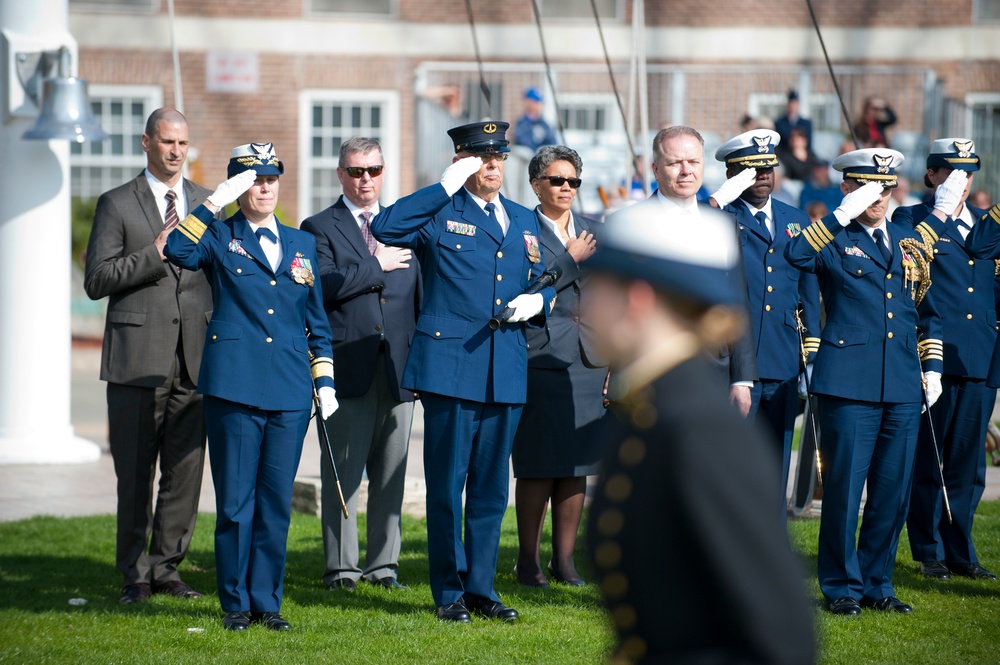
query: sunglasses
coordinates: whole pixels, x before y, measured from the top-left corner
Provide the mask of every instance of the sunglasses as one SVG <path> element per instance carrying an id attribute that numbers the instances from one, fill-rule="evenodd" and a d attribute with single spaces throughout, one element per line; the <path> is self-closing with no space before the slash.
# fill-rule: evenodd
<path id="1" fill-rule="evenodd" d="M 582 178 L 568 178 L 560 176 L 542 176 L 541 179 L 548 180 L 553 187 L 562 187 L 565 183 L 569 184 L 571 188 L 578 189 L 582 183 Z"/>
<path id="2" fill-rule="evenodd" d="M 343 167 L 343 170 L 348 173 L 349 176 L 356 179 L 362 178 L 366 171 L 373 179 L 381 175 L 385 165 L 375 165 L 377 166 L 361 167 Z"/>

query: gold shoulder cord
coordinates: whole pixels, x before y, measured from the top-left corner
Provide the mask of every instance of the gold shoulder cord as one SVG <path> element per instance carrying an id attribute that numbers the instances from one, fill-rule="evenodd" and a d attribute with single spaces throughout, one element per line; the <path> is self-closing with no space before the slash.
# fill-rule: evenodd
<path id="1" fill-rule="evenodd" d="M 917 306 L 921 303 L 931 285 L 930 272 L 930 263 L 933 259 L 933 241 L 920 229 L 921 240 L 910 238 L 905 238 L 899 241 L 899 246 L 904 255 L 903 263 L 904 271 L 904 287 L 909 285 L 911 296 Z"/>

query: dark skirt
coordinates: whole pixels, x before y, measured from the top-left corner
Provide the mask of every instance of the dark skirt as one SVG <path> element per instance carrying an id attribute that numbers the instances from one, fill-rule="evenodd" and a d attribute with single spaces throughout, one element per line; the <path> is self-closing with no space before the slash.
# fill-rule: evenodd
<path id="1" fill-rule="evenodd" d="M 606 436 L 607 411 L 603 405 L 603 389 L 608 369 L 587 367 L 579 360 L 566 369 L 544 369 L 528 368 L 526 401 L 515 438 L 512 457 L 515 478 L 560 478 L 596 475 L 603 455 Z"/>

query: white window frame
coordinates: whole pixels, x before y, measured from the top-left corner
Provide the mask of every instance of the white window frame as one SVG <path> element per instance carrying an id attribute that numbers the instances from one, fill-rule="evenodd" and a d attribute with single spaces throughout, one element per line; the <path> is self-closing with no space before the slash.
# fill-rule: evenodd
<path id="1" fill-rule="evenodd" d="M 747 114 L 754 118 L 768 117 L 772 121 L 783 115 L 784 110 L 774 117 L 762 113 L 762 108 L 777 107 L 784 109 L 787 103 L 787 93 L 749 93 L 747 104 Z M 840 110 L 838 98 L 835 93 L 809 93 L 808 98 L 808 105 L 802 104 L 800 109 L 801 117 L 810 119 L 814 118 L 813 110 L 818 107 L 826 107 L 828 111 L 833 111 L 833 117 L 839 120 Z M 823 130 L 829 128 L 815 127 L 814 119 L 814 130 Z"/>
<path id="2" fill-rule="evenodd" d="M 403 168 L 400 157 L 400 95 L 394 90 L 334 89 L 305 89 L 299 93 L 299 173 L 298 204 L 299 216 L 303 219 L 320 211 L 311 209 L 312 191 L 312 172 L 314 168 L 337 168 L 338 155 L 327 158 L 312 157 L 312 114 L 314 103 L 341 103 L 348 104 L 356 102 L 382 104 L 382 127 L 380 143 L 386 167 L 380 199 L 380 205 L 389 205 L 399 197 L 400 175 Z M 330 200 L 325 206 L 332 205 L 336 200 Z"/>
<path id="3" fill-rule="evenodd" d="M 972 13 L 972 24 L 983 24 L 992 25 L 1000 23 L 1000 17 L 996 18 L 989 18 L 989 19 L 981 17 L 980 13 L 982 3 L 983 5 L 984 0 L 973 0 Z"/>
<path id="4" fill-rule="evenodd" d="M 606 133 L 624 134 L 621 116 L 614 93 L 610 92 L 595 93 L 591 92 L 560 92 L 558 96 L 560 110 L 566 110 L 584 106 L 597 107 L 604 107 L 607 127 L 603 130 L 576 129 L 568 130 L 574 132 L 589 132 L 597 136 Z M 550 123 L 554 129 L 557 122 L 554 116 Z M 553 107 L 553 116 L 554 114 L 554 105 L 548 105 Z"/>
<path id="5" fill-rule="evenodd" d="M 141 121 L 143 130 L 149 113 L 163 105 L 163 90 L 159 86 L 95 84 L 90 86 L 88 91 L 91 102 L 108 98 L 142 98 L 148 106 Z M 106 167 L 130 169 L 135 168 L 130 178 L 139 173 L 146 165 L 145 152 L 138 155 L 115 155 L 106 151 L 101 155 L 81 154 L 70 154 L 71 173 L 73 167 L 83 168 Z M 102 192 L 111 188 L 102 185 Z M 97 192 L 92 198 L 96 198 L 101 192 Z M 111 187 L 124 183 L 117 183 Z M 71 191 L 74 189 L 71 182 Z"/>
<path id="6" fill-rule="evenodd" d="M 304 0 L 303 5 L 303 15 L 308 18 L 349 19 L 359 18 L 364 19 L 393 19 L 398 18 L 400 0 L 389 0 L 389 8 L 388 12 L 355 12 L 315 9 L 313 7 L 313 0 Z"/>

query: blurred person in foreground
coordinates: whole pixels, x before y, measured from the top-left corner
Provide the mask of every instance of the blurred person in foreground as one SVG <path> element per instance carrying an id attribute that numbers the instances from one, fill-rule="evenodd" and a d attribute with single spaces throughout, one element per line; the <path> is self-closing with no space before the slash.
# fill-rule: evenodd
<path id="1" fill-rule="evenodd" d="M 924 180 L 931 191 L 923 203 L 896 209 L 892 221 L 911 226 L 934 243 L 933 280 L 934 297 L 942 316 L 943 369 L 941 397 L 921 423 L 907 525 L 911 553 L 924 576 L 947 581 L 953 574 L 974 579 L 996 579 L 996 575 L 980 564 L 972 536 L 974 516 L 986 486 L 986 462 L 983 445 L 996 399 L 996 387 L 990 385 L 990 359 L 997 344 L 996 266 L 992 258 L 979 257 L 966 247 L 975 227 L 995 224 L 990 218 L 982 219 L 985 211 L 966 204 L 980 161 L 973 140 L 962 138 L 945 138 L 932 141 Z M 944 512 L 941 478 L 943 474 L 952 514 Z M 929 426 L 932 420 L 942 465 L 939 469 Z"/>
<path id="2" fill-rule="evenodd" d="M 216 495 L 215 562 L 218 592 L 226 630 L 245 631 L 255 622 L 277 632 L 291 628 L 280 614 L 293 484 L 315 395 L 324 419 L 336 410 L 330 328 L 323 306 L 321 285 L 316 279 L 316 244 L 313 234 L 280 224 L 274 213 L 279 197 L 279 178 L 285 169 L 270 143 L 250 143 L 233 148 L 227 170 L 228 178 L 168 236 L 165 253 L 172 263 L 188 270 L 204 269 L 212 285 L 214 309 L 208 328 L 198 390 L 204 397 L 209 452 Z M 240 210 L 224 221 L 214 220 L 213 215 L 236 200 Z"/>
<path id="3" fill-rule="evenodd" d="M 927 266 L 931 255 L 911 227 L 886 220 L 886 209 L 903 157 L 898 151 L 883 148 L 856 150 L 837 157 L 832 166 L 844 174 L 843 200 L 834 212 L 809 226 L 787 244 L 784 253 L 790 265 L 817 275 L 827 316 L 809 387 L 815 398 L 821 437 L 823 500 L 817 564 L 818 582 L 832 614 L 844 616 L 860 615 L 863 607 L 882 612 L 909 614 L 913 608 L 895 596 L 893 573 L 900 533 L 905 523 L 923 403 L 933 404 L 941 392 L 941 325 Z M 859 512 L 865 486 L 867 497 L 858 535 Z"/>
<path id="4" fill-rule="evenodd" d="M 704 213 L 715 214 L 715 208 L 698 200 L 698 192 L 703 189 L 704 161 L 704 139 L 694 128 L 683 126 L 671 126 L 662 130 L 654 137 L 652 146 L 654 158 L 651 164 L 657 184 L 657 191 L 645 200 L 610 215 L 607 222 L 609 226 L 635 215 L 660 215 L 668 230 L 685 231 L 681 227 L 692 226 L 697 228 Z M 748 330 L 743 335 L 716 349 L 708 350 L 715 362 L 719 379 L 727 386 L 731 403 L 744 416 L 749 414 L 752 402 L 751 391 L 757 376 L 757 370 L 752 338 Z M 738 266 L 737 276 L 740 281 L 744 279 L 742 266 Z M 665 214 L 678 209 L 682 215 Z"/>
<path id="5" fill-rule="evenodd" d="M 327 423 L 329 431 L 337 434 L 331 441 L 349 517 L 341 513 L 337 487 L 331 466 L 321 459 L 321 511 L 325 560 L 323 580 L 328 589 L 354 591 L 359 580 L 394 590 L 405 588 L 398 580 L 398 560 L 401 544 L 400 520 L 415 394 L 399 387 L 422 296 L 419 270 L 410 250 L 378 243 L 370 231 L 371 220 L 381 211 L 379 197 L 384 179 L 385 161 L 379 143 L 373 138 L 353 137 L 341 143 L 337 173 L 343 194 L 333 205 L 302 222 L 301 228 L 316 236 L 319 271 L 327 314 L 333 335 L 334 363 L 340 406 Z M 365 566 L 361 569 L 357 525 L 357 506 L 361 482 L 368 473 Z"/>
<path id="6" fill-rule="evenodd" d="M 528 165 L 530 183 L 540 203 L 534 210 L 540 226 L 539 239 L 548 267 L 559 266 L 563 272 L 554 286 L 558 298 L 544 328 L 527 329 L 528 361 L 527 397 L 515 438 L 512 458 L 516 487 L 519 554 L 515 572 L 520 582 L 530 586 L 549 586 L 540 565 L 539 552 L 547 505 L 552 502 L 552 559 L 546 568 L 553 580 L 571 585 L 585 584 L 576 569 L 573 556 L 585 498 L 587 476 L 597 474 L 606 412 L 604 402 L 607 368 L 595 352 L 587 324 L 580 315 L 580 301 L 585 282 L 579 264 L 593 254 L 596 246 L 593 230 L 598 222 L 573 214 L 572 206 L 581 183 L 582 161 L 577 152 L 564 146 L 542 147 Z"/>
<path id="7" fill-rule="evenodd" d="M 604 229 L 595 255 L 584 264 L 589 274 L 581 312 L 592 325 L 600 350 L 611 362 L 612 425 L 601 476 L 589 513 L 587 540 L 595 571 L 618 638 L 612 663 L 812 663 L 816 655 L 813 615 L 804 589 L 801 566 L 789 546 L 783 520 L 774 509 L 774 486 L 779 482 L 770 446 L 756 429 L 728 407 L 725 397 L 717 388 L 716 369 L 702 351 L 733 341 L 746 323 L 743 287 L 735 280 L 739 251 L 731 221 L 718 211 L 706 212 L 697 226 L 669 218 L 685 215 L 681 210 L 646 211 Z M 650 574 L 669 572 L 668 590 Z M 739 471 L 718 460 L 739 459 Z"/>
<path id="8" fill-rule="evenodd" d="M 182 171 L 189 149 L 189 129 L 185 117 L 173 108 L 159 108 L 149 116 L 141 142 L 148 166 L 137 177 L 99 197 L 86 255 L 85 290 L 92 299 L 109 297 L 101 364 L 101 379 L 107 382 L 109 442 L 117 480 L 117 516 L 116 565 L 125 578 L 119 602 L 129 604 L 146 602 L 154 592 L 196 599 L 202 595 L 181 580 L 178 570 L 194 533 L 203 474 L 206 437 L 201 396 L 197 390 L 206 327 L 213 309 L 210 283 L 202 270 L 179 270 L 167 263 L 163 251 L 168 233 L 212 192 L 183 177 Z M 155 498 L 153 490 L 157 466 L 161 472 Z"/>

